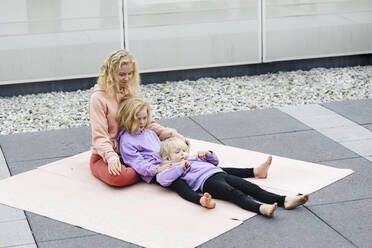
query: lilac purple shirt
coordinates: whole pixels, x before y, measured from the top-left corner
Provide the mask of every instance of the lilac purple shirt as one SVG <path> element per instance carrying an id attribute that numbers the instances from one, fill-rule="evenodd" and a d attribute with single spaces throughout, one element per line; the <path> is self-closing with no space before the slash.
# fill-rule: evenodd
<path id="1" fill-rule="evenodd" d="M 158 167 L 161 163 L 160 152 L 160 147 L 161 143 L 158 137 L 155 132 L 151 130 L 146 129 L 134 135 L 133 135 L 123 130 L 119 132 L 117 139 L 119 144 L 120 152 L 123 160 L 126 164 L 134 169 L 141 177 L 145 182 L 150 183 L 152 179 L 156 174 L 157 165 Z"/>
<path id="2" fill-rule="evenodd" d="M 117 138 L 119 144 L 120 152 L 124 162 L 138 173 L 145 182 L 150 183 L 152 179 L 156 174 L 156 169 L 161 164 L 160 149 L 161 143 L 155 132 L 151 130 L 146 129 L 134 135 L 133 135 L 123 130 L 119 133 Z M 222 172 L 221 168 L 216 166 L 219 162 L 217 156 L 212 152 L 211 156 L 207 156 L 202 160 L 194 158 L 190 158 L 186 161 L 189 161 L 191 166 L 186 170 L 184 171 L 182 167 L 183 162 L 175 163 L 172 168 L 165 170 L 157 175 L 157 181 L 163 186 L 168 186 L 178 178 L 182 179 L 195 191 L 203 188 L 204 182 L 215 173 Z"/>
<path id="3" fill-rule="evenodd" d="M 216 166 L 219 162 L 217 157 L 212 151 L 210 156 L 205 156 L 205 158 L 201 160 L 202 159 L 190 158 L 186 160 L 190 163 L 190 167 L 185 170 L 181 167 L 184 161 L 174 164 L 172 168 L 165 170 L 158 174 L 156 178 L 159 184 L 166 187 L 170 185 L 174 181 L 178 178 L 183 180 L 195 191 L 199 190 L 203 190 L 204 183 L 209 177 L 219 172 L 224 172 L 221 168 Z"/>

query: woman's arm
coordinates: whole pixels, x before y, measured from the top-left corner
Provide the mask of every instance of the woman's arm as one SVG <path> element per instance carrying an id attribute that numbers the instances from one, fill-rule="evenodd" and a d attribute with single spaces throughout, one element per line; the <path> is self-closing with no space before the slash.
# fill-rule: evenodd
<path id="1" fill-rule="evenodd" d="M 107 163 L 115 160 L 120 162 L 118 154 L 115 152 L 113 143 L 110 139 L 108 128 L 108 121 L 106 116 L 107 110 L 107 106 L 101 98 L 97 97 L 97 95 L 93 93 L 90 100 L 89 109 L 89 113 L 91 122 L 92 134 L 92 144 L 97 152 L 103 159 Z"/>
<path id="2" fill-rule="evenodd" d="M 178 133 L 175 129 L 166 127 L 164 127 L 152 120 L 148 127 L 150 129 L 154 131 L 157 135 L 161 141 L 162 141 L 171 137 L 179 137 L 185 140 L 186 140 L 185 137 Z"/>

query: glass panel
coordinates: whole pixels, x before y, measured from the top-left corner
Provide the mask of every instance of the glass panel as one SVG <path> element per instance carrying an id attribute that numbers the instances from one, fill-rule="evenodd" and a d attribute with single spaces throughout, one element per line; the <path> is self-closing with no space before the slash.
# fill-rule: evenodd
<path id="1" fill-rule="evenodd" d="M 194 68 L 221 65 L 255 63 L 260 62 L 259 6 L 259 1 L 255 0 L 127 0 L 129 48 L 136 56 L 142 71 L 151 71 L 186 68 Z"/>
<path id="2" fill-rule="evenodd" d="M 112 50 L 120 48 L 121 40 L 121 29 L 119 13 L 119 1 L 115 0 L 2 0 L 0 11 L 0 60 L 0 84 L 49 80 L 61 78 L 73 78 L 85 76 L 96 76 L 104 59 Z"/>
<path id="3" fill-rule="evenodd" d="M 368 0 L 286 0 L 282 1 L 266 0 L 264 6 L 264 61 L 288 60 L 302 58 L 327 57 L 341 55 L 372 53 L 372 1 Z"/>

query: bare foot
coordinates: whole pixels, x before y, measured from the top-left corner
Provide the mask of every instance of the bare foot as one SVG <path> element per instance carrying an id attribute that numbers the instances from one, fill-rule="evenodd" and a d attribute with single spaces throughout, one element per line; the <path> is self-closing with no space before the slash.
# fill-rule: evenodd
<path id="1" fill-rule="evenodd" d="M 267 178 L 269 168 L 272 162 L 272 156 L 269 156 L 267 159 L 267 161 L 263 163 L 259 166 L 255 168 L 254 169 L 254 176 L 257 178 Z"/>
<path id="2" fill-rule="evenodd" d="M 278 205 L 279 204 L 275 203 L 271 205 L 267 204 L 262 204 L 259 209 L 260 213 L 265 216 L 269 217 L 273 217 L 274 215 L 275 210 L 277 209 Z"/>
<path id="3" fill-rule="evenodd" d="M 290 196 L 286 196 L 285 199 L 284 204 L 284 208 L 290 210 L 288 209 L 293 209 L 297 207 L 306 203 L 309 199 L 309 194 L 304 194 L 306 195 Z"/>
<path id="4" fill-rule="evenodd" d="M 215 208 L 216 204 L 214 200 L 213 200 L 211 195 L 208 193 L 204 193 L 202 197 L 200 199 L 200 204 L 204 207 L 210 209 L 211 209 Z"/>

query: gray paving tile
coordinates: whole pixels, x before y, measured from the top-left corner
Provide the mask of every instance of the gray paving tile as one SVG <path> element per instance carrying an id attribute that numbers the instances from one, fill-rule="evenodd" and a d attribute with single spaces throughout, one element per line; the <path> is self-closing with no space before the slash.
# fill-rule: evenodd
<path id="1" fill-rule="evenodd" d="M 31 170 L 43 165 L 65 158 L 66 157 L 57 157 L 59 158 L 42 159 L 26 161 L 14 162 L 10 162 L 8 166 L 12 176 Z"/>
<path id="2" fill-rule="evenodd" d="M 251 150 L 290 158 L 313 162 L 358 157 L 358 155 L 354 153 L 330 139 L 312 130 L 305 131 L 290 133 L 285 133 L 252 137 L 229 139 L 224 139 L 222 140 L 225 144 Z"/>
<path id="3" fill-rule="evenodd" d="M 372 162 L 367 160 L 363 158 L 356 158 L 352 159 L 347 159 L 334 161 L 330 161 L 322 162 L 322 164 L 338 168 L 345 168 L 354 170 L 354 173 L 316 192 L 311 195 L 311 199 L 307 206 L 310 206 L 320 204 L 325 204 L 335 202 L 348 201 L 361 199 L 368 198 L 372 198 L 372 182 L 370 179 L 372 176 Z"/>
<path id="4" fill-rule="evenodd" d="M 372 139 L 372 132 L 366 128 L 365 128 L 361 126 L 355 126 L 349 127 L 351 126 L 347 127 L 338 127 L 334 128 L 318 129 L 316 130 L 318 131 L 324 135 L 338 142 L 349 141 L 365 139 Z"/>
<path id="5" fill-rule="evenodd" d="M 334 204 L 315 206 L 309 207 L 313 212 L 341 234 L 346 238 L 352 242 L 358 247 L 371 247 L 372 241 L 372 237 L 371 233 L 372 227 L 372 208 L 369 206 L 372 206 L 372 199 L 364 199 L 364 200 L 345 202 Z"/>
<path id="6" fill-rule="evenodd" d="M 0 223 L 0 247 L 13 246 L 29 244 L 34 244 L 34 240 L 30 231 L 29 226 L 26 220 L 16 220 L 18 221 L 4 222 Z"/>
<path id="7" fill-rule="evenodd" d="M 309 104 L 311 105 L 289 106 L 280 108 L 280 110 L 286 113 L 312 128 L 315 129 L 325 128 L 340 127 L 344 127 L 357 126 L 357 124 L 350 120 L 336 113 L 316 104 Z"/>
<path id="8" fill-rule="evenodd" d="M 364 139 L 366 140 L 347 141 L 340 142 L 340 144 L 341 144 L 347 148 L 361 155 L 362 156 L 371 156 L 372 154 L 372 139 Z"/>
<path id="9" fill-rule="evenodd" d="M 80 128 L 75 128 L 52 131 L 17 134 L 3 136 L 1 140 L 1 146 L 8 163 L 13 162 L 40 159 L 75 155 L 75 154 L 89 150 L 91 146 L 91 134 L 90 127 L 84 127 Z"/>
<path id="10" fill-rule="evenodd" d="M 0 223 L 2 222 L 6 222 L 18 220 L 26 219 L 24 212 L 21 210 L 14 208 L 1 204 L 0 205 Z"/>
<path id="11" fill-rule="evenodd" d="M 102 235 L 95 235 L 91 236 L 88 236 L 68 239 L 51 241 L 43 242 L 38 242 L 38 247 L 41 248 L 87 248 L 85 247 L 94 248 L 100 248 L 104 247 L 115 248 L 134 248 L 141 247 L 136 245 L 123 241 L 106 236 Z"/>
<path id="12" fill-rule="evenodd" d="M 363 127 L 371 131 L 372 131 L 372 124 L 366 124 L 368 125 L 363 125 Z"/>
<path id="13" fill-rule="evenodd" d="M 208 115 L 191 117 L 213 135 L 219 139 L 241 137 L 287 132 L 311 129 L 305 125 L 284 113 L 276 109 L 264 109 L 266 110 L 244 111 L 230 113 L 226 113 L 215 115 Z"/>
<path id="14" fill-rule="evenodd" d="M 277 210 L 274 217 L 270 219 L 260 216 L 256 216 L 246 221 L 241 225 L 203 244 L 199 247 L 205 248 L 209 247 L 214 248 L 237 247 L 263 247 L 267 248 L 288 247 L 314 248 L 333 247 L 354 247 L 350 243 L 303 207 L 290 211 L 279 209 Z"/>
<path id="15" fill-rule="evenodd" d="M 25 244 L 27 245 L 13 246 L 10 248 L 37 248 L 36 244 Z"/>
<path id="16" fill-rule="evenodd" d="M 336 102 L 324 104 L 321 105 L 359 124 L 363 124 L 372 123 L 372 99 L 366 99 L 364 100 L 356 100 L 350 101 Z"/>
<path id="17" fill-rule="evenodd" d="M 0 180 L 3 179 L 4 179 L 10 176 L 10 175 L 7 164 L 5 160 L 5 158 L 2 151 L 1 146 L 0 149 Z"/>
<path id="18" fill-rule="evenodd" d="M 65 239 L 84 236 L 91 235 L 95 235 L 96 233 L 74 226 L 61 222 L 42 216 L 26 211 L 26 215 L 32 230 L 34 234 L 35 239 L 38 243 L 42 241 L 48 241 L 61 239 Z"/>
<path id="19" fill-rule="evenodd" d="M 157 122 L 160 124 L 167 127 L 175 128 L 178 132 L 186 137 L 202 140 L 210 142 L 219 143 L 217 139 L 216 139 L 210 134 L 205 130 L 197 124 L 190 118 L 185 117 L 183 118 L 164 119 Z"/>

